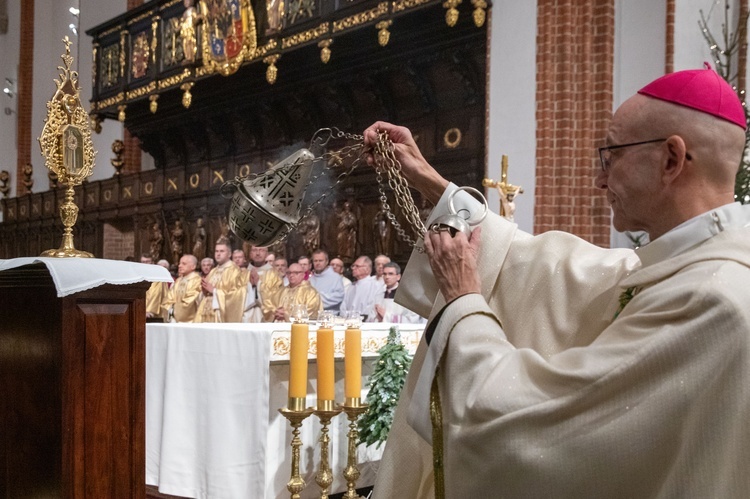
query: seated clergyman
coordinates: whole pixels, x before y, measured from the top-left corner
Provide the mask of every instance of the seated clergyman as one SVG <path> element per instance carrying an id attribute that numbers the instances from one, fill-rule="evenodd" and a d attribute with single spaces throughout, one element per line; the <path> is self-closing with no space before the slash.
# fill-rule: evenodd
<path id="1" fill-rule="evenodd" d="M 300 264 L 294 263 L 289 266 L 287 273 L 287 277 L 289 281 L 289 285 L 283 288 L 277 296 L 275 303 L 276 306 L 272 316 L 267 317 L 267 320 L 277 322 L 289 322 L 295 306 L 304 305 L 307 310 L 308 318 L 312 320 L 317 319 L 319 312 L 323 310 L 322 303 L 319 293 L 304 279 L 305 272 Z"/>

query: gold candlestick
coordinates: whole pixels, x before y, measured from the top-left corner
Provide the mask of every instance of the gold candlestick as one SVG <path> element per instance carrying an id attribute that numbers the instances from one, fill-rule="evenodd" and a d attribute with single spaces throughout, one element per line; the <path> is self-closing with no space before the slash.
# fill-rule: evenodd
<path id="1" fill-rule="evenodd" d="M 329 448 L 330 438 L 328 434 L 328 426 L 332 418 L 339 414 L 342 410 L 341 407 L 335 408 L 333 400 L 318 400 L 318 406 L 313 413 L 319 418 L 321 425 L 321 435 L 319 439 L 321 447 L 321 456 L 320 467 L 315 479 L 321 490 L 320 499 L 327 499 L 333 479 L 333 474 L 329 462 Z"/>
<path id="2" fill-rule="evenodd" d="M 287 484 L 287 488 L 291 494 L 291 499 L 300 499 L 300 492 L 305 488 L 306 484 L 299 471 L 300 455 L 300 449 L 302 442 L 299 436 L 300 430 L 303 420 L 310 416 L 314 411 L 310 408 L 297 410 L 286 408 L 282 408 L 278 410 L 283 416 L 289 420 L 292 427 L 292 440 L 291 444 L 292 450 L 292 456 L 291 477 Z M 293 404 L 289 404 L 293 407 L 297 407 L 304 406 L 304 399 L 301 399 L 301 405 L 299 400 L 295 400 Z"/>
<path id="3" fill-rule="evenodd" d="M 369 407 L 368 404 L 363 404 L 359 398 L 351 398 L 346 400 L 346 405 L 341 406 L 349 419 L 348 446 L 348 452 L 347 465 L 343 473 L 344 478 L 347 480 L 347 490 L 343 497 L 345 499 L 363 499 L 356 493 L 356 482 L 360 476 L 360 472 L 357 465 L 357 454 L 356 454 L 358 435 L 357 422 L 358 417 L 365 413 Z"/>
<path id="4" fill-rule="evenodd" d="M 73 59 L 70 52 L 70 42 L 67 36 L 62 40 L 66 46 L 66 52 L 62 57 L 65 66 L 58 66 L 60 79 L 55 81 L 57 89 L 51 100 L 47 104 L 48 112 L 39 142 L 42 154 L 45 158 L 46 167 L 57 175 L 58 182 L 67 187 L 65 201 L 60 208 L 60 214 L 64 227 L 62 243 L 59 249 L 51 249 L 43 252 L 41 256 L 56 257 L 94 257 L 91 253 L 74 249 L 72 230 L 77 218 L 78 208 L 74 201 L 74 186 L 79 185 L 92 173 L 95 153 L 91 137 L 90 120 L 80 101 L 80 91 L 77 72 L 71 70 Z"/>

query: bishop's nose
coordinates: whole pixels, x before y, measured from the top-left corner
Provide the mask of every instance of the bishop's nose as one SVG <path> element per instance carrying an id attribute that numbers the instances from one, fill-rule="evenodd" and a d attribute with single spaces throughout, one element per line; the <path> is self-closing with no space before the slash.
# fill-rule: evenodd
<path id="1" fill-rule="evenodd" d="M 608 182 L 608 173 L 602 169 L 600 169 L 598 174 L 595 179 L 595 186 L 598 188 L 603 189 L 607 189 L 608 185 L 607 180 Z"/>

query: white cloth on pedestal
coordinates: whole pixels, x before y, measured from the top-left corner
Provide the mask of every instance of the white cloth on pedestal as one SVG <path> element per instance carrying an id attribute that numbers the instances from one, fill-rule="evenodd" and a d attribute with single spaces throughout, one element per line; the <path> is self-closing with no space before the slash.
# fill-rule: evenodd
<path id="1" fill-rule="evenodd" d="M 0 271 L 7 270 L 37 263 L 42 263 L 46 265 L 52 277 L 58 293 L 58 297 L 62 297 L 97 287 L 104 284 L 126 285 L 144 281 L 153 282 L 173 282 L 171 275 L 164 267 L 133 262 L 92 258 L 84 258 L 25 257 L 6 260 L 0 260 Z"/>

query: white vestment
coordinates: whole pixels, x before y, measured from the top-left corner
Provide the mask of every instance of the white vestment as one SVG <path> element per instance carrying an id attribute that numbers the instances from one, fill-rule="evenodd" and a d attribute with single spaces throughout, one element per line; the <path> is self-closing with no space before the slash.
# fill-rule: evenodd
<path id="1" fill-rule="evenodd" d="M 366 315 L 368 319 L 376 315 L 374 306 L 385 289 L 385 285 L 377 280 L 376 277 L 371 275 L 352 283 L 346 293 L 340 309 L 342 314 L 348 311 L 354 311 L 358 312 L 362 315 Z"/>
<path id="2" fill-rule="evenodd" d="M 381 322 L 392 323 L 403 323 L 414 324 L 427 322 L 426 320 L 417 314 L 399 304 L 392 298 L 385 298 L 385 294 L 390 290 L 386 289 L 383 294 L 381 294 L 376 303 L 384 308 L 384 314 Z M 376 312 L 373 317 L 368 317 L 367 322 L 378 322 L 378 317 Z"/>
<path id="3" fill-rule="evenodd" d="M 479 262 L 483 293 L 459 297 L 443 310 L 429 345 L 420 343 L 401 397 L 375 485 L 375 498 L 433 497 L 432 454 L 429 415 L 429 389 L 436 370 L 442 399 L 446 498 L 483 497 L 533 498 L 750 497 L 750 327 L 750 208 L 732 204 L 699 216 L 636 251 L 600 249 L 568 234 L 552 232 L 533 237 L 516 230 L 516 226 L 491 213 L 483 224 Z M 432 309 L 431 317 L 444 306 L 424 255 L 414 253 L 402 280 L 398 300 L 424 316 Z M 637 293 L 616 318 L 620 294 L 631 287 Z M 430 218 L 445 213 L 450 186 Z"/>

